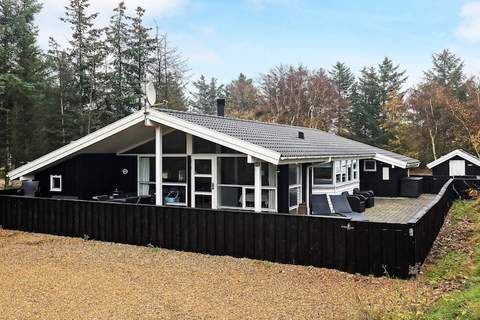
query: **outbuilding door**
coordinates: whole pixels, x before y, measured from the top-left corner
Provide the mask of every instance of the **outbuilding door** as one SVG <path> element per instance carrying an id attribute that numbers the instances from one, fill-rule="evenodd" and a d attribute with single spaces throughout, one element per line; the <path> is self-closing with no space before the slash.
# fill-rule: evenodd
<path id="1" fill-rule="evenodd" d="M 465 176 L 465 161 L 463 160 L 450 160 L 449 163 L 449 176 Z"/>

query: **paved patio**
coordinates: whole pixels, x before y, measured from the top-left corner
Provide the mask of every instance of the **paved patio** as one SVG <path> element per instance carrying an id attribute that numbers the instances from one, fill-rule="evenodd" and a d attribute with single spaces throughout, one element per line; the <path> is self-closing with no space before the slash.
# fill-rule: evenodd
<path id="1" fill-rule="evenodd" d="M 369 220 L 373 222 L 396 223 L 406 223 L 422 208 L 430 203 L 436 196 L 436 194 L 423 194 L 418 198 L 389 198 L 375 197 L 375 207 L 366 209 L 365 215 Z"/>

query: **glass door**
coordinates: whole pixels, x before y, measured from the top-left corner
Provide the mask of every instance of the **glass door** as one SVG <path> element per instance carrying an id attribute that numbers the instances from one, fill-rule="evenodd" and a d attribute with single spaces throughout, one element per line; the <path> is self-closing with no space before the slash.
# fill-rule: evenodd
<path id="1" fill-rule="evenodd" d="M 192 206 L 196 208 L 216 208 L 216 164 L 215 157 L 202 156 L 196 157 L 192 157 Z"/>

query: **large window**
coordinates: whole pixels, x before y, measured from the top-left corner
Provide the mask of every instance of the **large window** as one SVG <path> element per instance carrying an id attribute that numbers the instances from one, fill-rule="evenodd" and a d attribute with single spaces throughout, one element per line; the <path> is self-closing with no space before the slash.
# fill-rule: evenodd
<path id="1" fill-rule="evenodd" d="M 301 186 L 301 165 L 289 165 L 289 209 L 292 210 L 296 209 L 301 201 L 301 193 L 302 195 Z"/>
<path id="2" fill-rule="evenodd" d="M 247 163 L 247 157 L 219 157 L 220 167 L 220 184 L 237 185 L 254 185 L 254 165 Z"/>
<path id="3" fill-rule="evenodd" d="M 333 162 L 329 162 L 313 168 L 313 185 L 329 185 L 333 184 Z"/>
<path id="4" fill-rule="evenodd" d="M 162 191 L 163 203 L 166 205 L 187 205 L 187 157 L 171 156 L 163 155 L 162 162 Z M 156 193 L 155 178 L 155 159 L 154 155 L 149 157 L 138 157 L 138 195 L 153 195 Z"/>
<path id="5" fill-rule="evenodd" d="M 240 208 L 249 210 L 253 210 L 255 205 L 254 172 L 254 164 L 249 164 L 246 157 L 242 156 L 226 156 L 218 158 L 219 185 L 218 186 L 219 206 L 225 208 Z M 262 162 L 261 168 L 262 178 L 262 188 L 261 205 L 263 210 L 268 211 L 272 211 L 276 210 L 276 166 Z"/>
<path id="6" fill-rule="evenodd" d="M 165 205 L 187 205 L 187 165 L 187 157 L 169 156 L 164 154 L 162 165 L 162 181 L 163 201 Z"/>
<path id="7" fill-rule="evenodd" d="M 330 186 L 346 184 L 358 181 L 359 174 L 358 171 L 358 160 L 338 160 L 328 163 L 319 165 L 313 167 L 313 172 L 312 183 L 314 187 L 326 187 Z"/>
<path id="8" fill-rule="evenodd" d="M 155 195 L 155 157 L 138 157 L 138 195 Z"/>

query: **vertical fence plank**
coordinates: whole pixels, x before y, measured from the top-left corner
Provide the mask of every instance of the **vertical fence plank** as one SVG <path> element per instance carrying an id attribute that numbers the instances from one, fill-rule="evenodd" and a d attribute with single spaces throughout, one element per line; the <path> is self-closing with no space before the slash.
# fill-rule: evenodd
<path id="1" fill-rule="evenodd" d="M 215 231 L 216 235 L 215 239 L 216 243 L 215 245 L 216 247 L 216 251 L 218 255 L 224 255 L 226 251 L 225 248 L 225 212 L 223 211 L 215 215 Z"/>
<path id="2" fill-rule="evenodd" d="M 181 208 L 183 209 L 177 213 L 181 215 L 181 249 L 184 251 L 189 251 L 190 241 L 189 243 L 190 233 L 190 226 L 189 222 L 190 212 L 185 209 Z"/>
<path id="3" fill-rule="evenodd" d="M 250 258 L 255 258 L 255 243 L 254 239 L 255 235 L 254 226 L 254 214 L 250 213 L 246 213 L 244 219 L 244 233 L 245 257 Z"/>
<path id="4" fill-rule="evenodd" d="M 244 257 L 244 217 L 245 213 L 241 212 L 237 213 L 239 214 L 235 213 L 233 217 L 234 219 L 234 253 L 233 257 Z"/>
<path id="5" fill-rule="evenodd" d="M 286 242 L 287 242 L 286 237 L 286 216 L 282 215 L 275 216 L 276 223 L 275 221 L 275 246 L 276 258 L 276 262 L 284 263 L 287 262 L 286 253 L 287 249 Z"/>
<path id="6" fill-rule="evenodd" d="M 157 225 L 158 227 L 157 220 L 157 215 L 153 206 L 149 206 L 148 205 L 146 214 L 150 215 L 149 216 L 149 243 L 154 246 L 157 247 L 159 246 L 158 238 L 158 234 Z"/>
<path id="7" fill-rule="evenodd" d="M 189 233 L 189 243 L 188 250 L 192 252 L 198 252 L 198 216 L 196 212 L 192 210 L 188 210 L 189 216 L 189 223 L 188 227 Z"/>
<path id="8" fill-rule="evenodd" d="M 298 260 L 298 219 L 293 216 L 287 216 L 286 219 L 287 230 L 286 235 L 286 255 L 285 260 L 287 263 L 296 264 Z"/>
<path id="9" fill-rule="evenodd" d="M 322 220 L 317 217 L 310 217 L 310 255 L 311 259 L 310 262 L 313 266 L 317 266 L 319 267 L 323 265 L 322 252 Z"/>
<path id="10" fill-rule="evenodd" d="M 207 251 L 207 228 L 206 215 L 205 211 L 201 210 L 197 210 L 198 228 L 198 252 L 202 253 L 206 253 Z"/>
<path id="11" fill-rule="evenodd" d="M 333 254 L 334 268 L 344 271 L 346 270 L 347 252 L 346 253 L 347 240 L 347 236 L 348 220 L 339 220 L 332 223 L 333 232 L 334 236 L 333 249 Z"/>
<path id="12" fill-rule="evenodd" d="M 228 255 L 233 256 L 235 252 L 235 245 L 234 247 L 235 240 L 234 235 L 235 237 L 234 230 L 235 226 L 234 225 L 234 218 L 235 220 L 234 214 L 236 213 L 230 212 L 226 212 L 224 213 L 225 219 L 225 253 Z"/>
<path id="13" fill-rule="evenodd" d="M 305 216 L 299 216 L 299 224 L 298 243 L 299 253 L 298 258 L 298 262 L 303 265 L 308 265 L 310 262 L 310 233 L 309 218 Z"/>
<path id="14" fill-rule="evenodd" d="M 254 217 L 254 239 L 255 257 L 256 259 L 263 260 L 265 255 L 264 254 L 264 243 L 263 222 L 263 214 L 256 214 Z"/>
<path id="15" fill-rule="evenodd" d="M 271 215 L 264 215 L 264 251 L 264 259 L 268 260 L 269 261 L 275 261 L 276 254 L 275 249 L 275 216 Z"/>
<path id="16" fill-rule="evenodd" d="M 210 210 L 206 212 L 207 232 L 207 253 L 214 255 L 216 254 L 216 245 L 215 247 L 216 241 L 215 232 L 216 228 L 215 223 L 215 212 Z"/>

